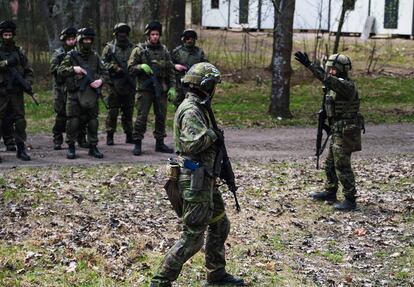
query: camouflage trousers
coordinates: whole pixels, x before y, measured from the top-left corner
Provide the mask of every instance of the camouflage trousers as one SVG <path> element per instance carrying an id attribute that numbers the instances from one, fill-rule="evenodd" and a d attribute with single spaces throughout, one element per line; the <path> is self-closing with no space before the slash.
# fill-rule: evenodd
<path id="1" fill-rule="evenodd" d="M 189 176 L 184 175 L 180 175 L 180 188 L 183 192 L 184 201 L 183 228 L 180 238 L 168 252 L 153 278 L 151 282 L 154 286 L 169 286 L 170 282 L 175 281 L 178 277 L 182 269 L 184 263 L 199 251 L 203 247 L 205 233 L 207 232 L 205 243 L 205 264 L 208 280 L 215 280 L 224 276 L 226 263 L 225 258 L 225 242 L 229 233 L 230 227 L 230 223 L 225 213 L 224 203 L 221 195 L 218 189 L 215 185 L 215 180 L 210 178 L 204 181 L 205 185 L 202 192 L 209 192 L 211 200 L 199 202 L 186 200 L 185 194 L 190 188 L 190 183 Z"/>
<path id="2" fill-rule="evenodd" d="M 325 162 L 325 171 L 327 179 L 325 186 L 325 190 L 336 193 L 338 189 L 340 183 L 342 185 L 345 198 L 354 199 L 356 195 L 355 178 L 354 173 L 352 169 L 351 162 L 351 152 L 344 151 L 343 146 L 343 142 L 342 135 L 334 133 L 332 137 L 331 141 L 329 145 L 329 152 Z"/>
<path id="3" fill-rule="evenodd" d="M 133 120 L 134 102 L 134 93 L 128 94 L 118 94 L 112 87 L 110 93 L 106 99 L 108 106 L 108 113 L 106 119 L 106 131 L 109 133 L 116 133 L 117 121 L 120 110 L 121 112 L 121 123 L 125 134 L 132 134 L 133 129 L 132 118 Z"/>
<path id="4" fill-rule="evenodd" d="M 66 132 L 66 96 L 63 90 L 62 89 L 64 88 L 56 88 L 55 87 L 54 92 L 55 95 L 54 100 L 55 122 L 54 125 L 52 129 L 53 135 L 53 140 L 55 144 L 62 144 L 63 142 L 63 133 Z"/>
<path id="5" fill-rule="evenodd" d="M 24 96 L 23 92 L 16 92 L 14 93 L 8 93 L 10 94 L 0 96 L 0 127 L 2 127 L 4 121 L 9 121 L 9 123 L 11 118 L 12 127 L 14 124 L 14 139 L 17 144 L 23 143 L 27 140 L 26 127 L 25 113 L 24 100 Z M 2 129 L 0 129 L 0 136 L 2 136 Z"/>
<path id="6" fill-rule="evenodd" d="M 67 136 L 66 140 L 67 144 L 74 144 L 84 129 L 84 126 L 86 126 L 87 137 L 88 141 L 91 145 L 97 145 L 98 141 L 98 130 L 99 124 L 98 119 L 99 107 L 97 104 L 91 108 L 83 108 L 80 104 L 79 100 L 75 98 L 68 96 L 66 106 L 66 113 L 67 117 L 66 130 Z"/>
<path id="7" fill-rule="evenodd" d="M 165 131 L 166 127 L 167 101 L 167 94 L 163 92 L 160 99 L 156 98 L 155 92 L 145 91 L 138 91 L 137 94 L 136 101 L 137 113 L 136 120 L 134 125 L 133 138 L 135 141 L 143 139 L 146 131 L 149 112 L 150 112 L 151 106 L 153 106 L 155 117 L 155 129 L 153 133 L 155 139 L 162 139 L 167 136 Z"/>

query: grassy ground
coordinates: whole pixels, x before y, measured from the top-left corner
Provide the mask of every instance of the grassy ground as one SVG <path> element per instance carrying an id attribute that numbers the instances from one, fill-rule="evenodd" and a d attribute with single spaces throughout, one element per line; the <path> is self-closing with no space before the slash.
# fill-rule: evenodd
<path id="1" fill-rule="evenodd" d="M 270 91 L 270 81 L 265 81 L 262 86 L 257 86 L 256 82 L 248 81 L 241 83 L 226 81 L 221 84 L 214 101 L 214 108 L 217 113 L 217 117 L 223 125 L 235 127 L 265 127 L 288 126 L 309 126 L 314 125 L 316 120 L 315 113 L 319 110 L 322 92 L 320 83 L 312 81 L 298 83 L 298 78 L 304 75 L 310 78 L 310 74 L 304 71 L 298 71 L 293 81 L 295 83 L 292 87 L 291 108 L 294 118 L 290 120 L 280 121 L 272 119 L 267 113 Z M 401 77 L 399 78 L 383 76 L 379 77 L 356 77 L 362 100 L 361 109 L 368 123 L 383 123 L 414 122 L 414 93 L 414 81 L 410 78 Z M 49 133 L 53 124 L 52 92 L 43 90 L 37 93 L 42 106 L 36 107 L 28 97 L 26 103 L 28 126 L 29 133 Z M 105 109 L 101 104 L 100 127 L 104 131 Z M 168 127 L 172 127 L 174 109 L 170 105 L 168 119 Z M 150 125 L 154 124 L 152 116 Z"/>
<path id="2" fill-rule="evenodd" d="M 233 200 L 229 193 L 224 193 L 233 230 L 226 244 L 229 271 L 249 279 L 253 286 L 338 286 L 345 284 L 379 286 L 409 286 L 414 283 L 414 222 L 412 190 L 414 186 L 413 161 L 412 155 L 356 161 L 354 165 L 358 175 L 359 211 L 345 214 L 333 212 L 330 206 L 313 202 L 307 198 L 308 191 L 321 188 L 323 172 L 314 170 L 310 162 L 236 163 L 235 166 L 242 212 L 237 214 L 232 208 Z M 163 255 L 179 236 L 179 225 L 162 191 L 163 179 L 159 166 L 137 165 L 133 166 L 114 165 L 95 167 L 31 168 L 15 169 L 13 173 L 2 171 L 0 177 L 1 198 L 0 255 L 0 285 L 5 287 L 34 286 L 50 287 L 77 286 L 146 286 Z M 204 277 L 203 250 L 186 264 L 176 286 L 199 286 Z"/>

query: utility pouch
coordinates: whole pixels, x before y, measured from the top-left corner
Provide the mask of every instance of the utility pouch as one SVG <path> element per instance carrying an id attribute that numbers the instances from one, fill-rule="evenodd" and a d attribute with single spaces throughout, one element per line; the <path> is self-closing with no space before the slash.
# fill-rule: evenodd
<path id="1" fill-rule="evenodd" d="M 354 123 L 350 124 L 348 124 L 344 125 L 343 130 L 342 137 L 343 135 L 343 148 L 345 152 L 350 152 L 361 151 L 362 148 L 361 143 L 361 130 L 360 126 Z"/>
<path id="2" fill-rule="evenodd" d="M 201 192 L 203 188 L 204 184 L 205 172 L 205 170 L 203 166 L 200 167 L 196 169 L 191 172 L 190 181 L 191 179 L 190 186 L 190 191 L 193 193 Z"/>
<path id="3" fill-rule="evenodd" d="M 183 200 L 181 192 L 179 186 L 178 182 L 180 171 L 180 167 L 177 162 L 171 161 L 166 165 L 166 174 L 168 178 L 167 182 L 165 183 L 164 188 L 167 194 L 169 200 L 174 210 L 179 217 L 182 217 L 183 211 Z"/>

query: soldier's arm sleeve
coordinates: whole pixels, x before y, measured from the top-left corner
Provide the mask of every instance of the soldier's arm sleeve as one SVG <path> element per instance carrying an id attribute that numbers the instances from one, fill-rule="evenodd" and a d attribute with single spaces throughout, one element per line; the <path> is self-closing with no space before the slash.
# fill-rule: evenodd
<path id="1" fill-rule="evenodd" d="M 104 84 L 109 82 L 109 74 L 102 59 L 98 56 L 99 59 L 98 64 L 98 77 L 103 81 L 103 85 Z"/>
<path id="2" fill-rule="evenodd" d="M 311 73 L 319 80 L 323 82 L 325 78 L 326 72 L 324 69 L 315 63 L 312 63 L 308 68 Z"/>
<path id="3" fill-rule="evenodd" d="M 181 125 L 180 142 L 182 146 L 183 152 L 187 154 L 197 154 L 203 151 L 208 148 L 216 141 L 217 137 L 214 131 L 207 126 L 202 116 L 198 112 L 194 111 L 187 111 L 183 116 L 181 120 Z"/>
<path id="4" fill-rule="evenodd" d="M 104 68 L 110 72 L 114 72 L 116 69 L 117 64 L 116 66 L 115 62 L 114 64 L 110 58 L 111 51 L 109 50 L 111 49 L 110 45 L 106 45 L 104 49 L 103 48 L 102 57 L 102 63 L 103 61 Z"/>
<path id="5" fill-rule="evenodd" d="M 178 50 L 176 47 L 171 53 L 171 60 L 173 64 L 179 64 L 178 55 Z"/>
<path id="6" fill-rule="evenodd" d="M 356 89 L 355 85 L 353 81 L 333 76 L 327 76 L 325 81 L 324 82 L 325 86 L 329 89 L 334 91 L 339 95 L 345 99 L 351 99 L 354 95 L 355 89 Z"/>
<path id="7" fill-rule="evenodd" d="M 53 74 L 57 73 L 57 68 L 58 70 L 59 63 L 58 59 L 57 54 L 55 51 L 51 56 L 50 61 L 50 70 L 51 74 Z"/>
<path id="8" fill-rule="evenodd" d="M 71 56 L 70 55 L 66 55 L 59 66 L 57 70 L 57 74 L 62 77 L 64 78 L 69 77 L 75 75 L 74 68 L 73 70 L 73 65 L 71 60 Z"/>
<path id="9" fill-rule="evenodd" d="M 143 63 L 141 53 L 141 48 L 138 46 L 132 50 L 132 51 L 128 61 L 128 72 L 132 75 L 137 75 L 141 73 L 142 71 L 140 67 L 139 66 Z"/>
<path id="10" fill-rule="evenodd" d="M 200 48 L 201 52 L 200 51 L 201 55 L 201 62 L 208 62 L 208 59 L 206 55 L 205 54 L 204 50 Z"/>
<path id="11" fill-rule="evenodd" d="M 169 64 L 168 67 L 169 71 L 168 72 L 168 77 L 169 87 L 175 87 L 176 83 L 175 71 L 175 67 L 171 59 L 170 53 L 166 49 L 166 60 L 167 60 Z"/>

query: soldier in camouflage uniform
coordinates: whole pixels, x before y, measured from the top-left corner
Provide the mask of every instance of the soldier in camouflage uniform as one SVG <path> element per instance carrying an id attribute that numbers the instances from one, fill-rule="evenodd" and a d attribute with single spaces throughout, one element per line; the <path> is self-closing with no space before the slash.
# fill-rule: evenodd
<path id="1" fill-rule="evenodd" d="M 54 105 L 54 109 L 56 114 L 55 123 L 52 130 L 53 134 L 54 150 L 61 150 L 63 142 L 63 134 L 66 130 L 66 94 L 64 90 L 64 83 L 63 78 L 57 75 L 57 70 L 63 59 L 69 51 L 73 49 L 76 43 L 76 37 L 77 29 L 73 27 L 68 27 L 61 31 L 60 38 L 63 45 L 59 48 L 55 50 L 51 57 L 50 64 L 50 70 L 53 77 Z"/>
<path id="2" fill-rule="evenodd" d="M 223 134 L 212 129 L 211 123 L 206 109 L 203 105 L 203 100 L 213 96 L 216 85 L 220 80 L 220 73 L 214 66 L 208 63 L 200 63 L 193 66 L 182 80 L 189 90 L 185 99 L 176 111 L 174 121 L 174 132 L 175 148 L 182 163 L 185 159 L 195 163 L 199 163 L 199 167 L 192 170 L 186 168 L 182 164 L 178 181 L 183 200 L 183 230 L 180 238 L 169 251 L 151 281 L 151 287 L 164 287 L 171 286 L 171 282 L 175 281 L 179 275 L 184 263 L 194 255 L 202 248 L 206 231 L 205 255 L 207 275 L 207 283 L 217 285 L 231 285 L 244 286 L 243 279 L 228 274 L 225 269 L 226 264 L 225 255 L 225 244 L 230 228 L 230 223 L 226 215 L 224 202 L 216 184 L 216 179 L 213 175 L 213 169 L 217 151 L 216 144 L 224 141 Z"/>
<path id="3" fill-rule="evenodd" d="M 305 53 L 297 52 L 294 57 L 312 72 L 315 77 L 324 83 L 326 89 L 325 100 L 325 108 L 332 137 L 329 146 L 329 152 L 325 162 L 325 169 L 327 180 L 325 184 L 325 191 L 312 193 L 311 195 L 313 199 L 317 200 L 333 202 L 337 200 L 336 194 L 340 183 L 343 187 L 344 201 L 334 205 L 334 209 L 343 211 L 356 209 L 356 196 L 355 177 L 351 165 L 351 156 L 352 152 L 361 150 L 361 131 L 364 127 L 363 118 L 359 111 L 360 102 L 357 88 L 353 80 L 349 78 L 348 73 L 352 68 L 350 59 L 346 56 L 342 54 L 335 54 L 330 56 L 326 64 L 326 71 L 316 64 L 312 64 Z"/>
<path id="4" fill-rule="evenodd" d="M 121 122 L 126 137 L 125 143 L 134 143 L 132 136 L 132 132 L 133 128 L 132 121 L 134 105 L 135 85 L 133 78 L 129 74 L 127 67 L 127 63 L 133 49 L 133 45 L 128 38 L 131 29 L 126 23 L 119 23 L 115 25 L 113 32 L 114 32 L 115 39 L 107 44 L 103 50 L 102 59 L 103 59 L 105 68 L 109 71 L 110 78 L 108 82 L 110 89 L 110 93 L 107 98 L 108 108 L 108 114 L 106 119 L 107 145 L 114 145 L 114 134 L 116 130 L 119 109 L 122 113 Z"/>
<path id="5" fill-rule="evenodd" d="M 181 82 L 182 78 L 185 74 L 194 64 L 202 62 L 208 62 L 203 50 L 200 47 L 196 46 L 196 41 L 198 37 L 196 32 L 192 29 L 188 29 L 183 31 L 181 40 L 183 44 L 179 46 L 174 49 L 171 56 L 176 72 L 176 80 L 177 94 L 176 98 L 169 98 L 168 100 L 178 107 L 184 99 L 186 92 Z"/>
<path id="6" fill-rule="evenodd" d="M 136 100 L 137 112 L 137 116 L 134 127 L 133 136 L 135 143 L 133 154 L 137 156 L 141 154 L 142 140 L 146 131 L 148 115 L 152 104 L 153 105 L 155 116 L 155 125 L 154 138 L 156 139 L 155 152 L 171 153 L 174 151 L 163 143 L 166 136 L 165 130 L 167 107 L 167 97 L 176 97 L 174 68 L 170 56 L 169 52 L 165 46 L 161 44 L 159 39 L 162 34 L 162 27 L 160 23 L 156 21 L 147 25 L 145 29 L 145 34 L 147 37 L 147 41 L 138 44 L 132 52 L 128 64 L 128 69 L 132 75 L 137 76 Z"/>
<path id="7" fill-rule="evenodd" d="M 3 127 L 3 122 L 8 117 L 7 113 L 11 113 L 13 116 L 12 124 L 14 125 L 14 136 L 17 147 L 17 158 L 26 161 L 31 159 L 26 150 L 25 142 L 27 137 L 26 132 L 26 126 L 23 89 L 12 77 L 12 71 L 18 74 L 26 81 L 31 84 L 33 81 L 33 71 L 28 62 L 27 58 L 24 54 L 22 49 L 15 45 L 14 39 L 16 28 L 15 23 L 7 20 L 0 23 L 1 44 L 0 45 L 0 127 Z M 0 128 L 0 133 L 2 132 Z"/>
<path id="8" fill-rule="evenodd" d="M 87 132 L 89 145 L 89 155 L 98 158 L 103 158 L 103 154 L 97 149 L 98 139 L 98 130 L 99 124 L 98 119 L 99 107 L 98 103 L 100 91 L 103 84 L 103 78 L 105 71 L 103 64 L 100 58 L 92 48 L 93 41 L 95 36 L 94 30 L 90 28 L 83 28 L 78 30 L 76 47 L 66 55 L 57 71 L 57 75 L 64 78 L 67 93 L 66 114 L 68 119 L 66 127 L 67 135 L 66 141 L 68 145 L 67 158 L 72 159 L 76 158 L 75 142 L 78 135 L 80 123 L 84 121 L 87 125 Z M 81 83 L 86 80 L 85 90 L 81 90 Z"/>

